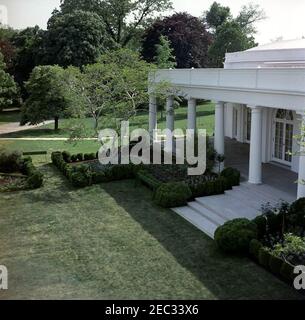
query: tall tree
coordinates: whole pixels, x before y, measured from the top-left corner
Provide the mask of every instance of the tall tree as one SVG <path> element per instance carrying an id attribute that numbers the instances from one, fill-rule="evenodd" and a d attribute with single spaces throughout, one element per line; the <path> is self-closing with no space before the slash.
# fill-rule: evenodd
<path id="1" fill-rule="evenodd" d="M 177 63 L 176 64 L 176 59 L 173 53 L 173 48 L 172 50 L 171 44 L 167 37 L 166 37 L 162 35 L 160 38 L 160 43 L 156 45 L 156 53 L 155 62 L 159 69 L 173 68 L 176 67 Z"/>
<path id="2" fill-rule="evenodd" d="M 15 29 L 4 27 L 2 27 L 0 23 L 0 50 L 3 55 L 4 62 L 6 65 L 7 71 L 11 74 L 13 74 L 13 71 L 14 61 L 16 57 L 16 49 L 12 42 L 12 40 L 13 36 L 18 32 L 14 30 Z"/>
<path id="3" fill-rule="evenodd" d="M 210 29 L 215 32 L 217 28 L 218 27 L 227 21 L 232 18 L 231 11 L 229 7 L 221 6 L 221 4 L 214 2 L 211 6 L 209 10 L 204 13 L 204 19 Z"/>
<path id="4" fill-rule="evenodd" d="M 12 104 L 14 98 L 17 93 L 17 88 L 13 78 L 5 71 L 6 66 L 3 60 L 3 56 L 0 51 L 0 111 L 2 111 L 3 107 L 10 106 L 8 105 Z"/>
<path id="5" fill-rule="evenodd" d="M 48 28 L 45 40 L 45 51 L 48 64 L 57 64 L 64 67 L 71 65 L 78 67 L 96 62 L 97 57 L 103 52 L 105 43 L 107 40 L 105 36 L 104 26 L 101 20 L 97 14 L 91 12 L 79 11 L 75 11 L 65 14 L 55 11 L 49 20 L 48 24 Z"/>
<path id="6" fill-rule="evenodd" d="M 61 9 L 62 13 L 70 13 L 76 10 L 90 11 L 98 14 L 103 20 L 105 24 L 107 33 L 110 37 L 119 47 L 123 46 L 127 46 L 152 17 L 162 13 L 167 10 L 172 8 L 172 4 L 171 0 L 61 0 Z"/>
<path id="7" fill-rule="evenodd" d="M 240 12 L 235 18 L 230 14 L 230 10 L 228 7 L 224 7 L 219 4 L 214 2 L 209 10 L 205 12 L 203 20 L 207 23 L 211 30 L 214 40 L 209 50 L 210 67 L 223 67 L 224 58 L 227 52 L 242 51 L 250 48 L 256 45 L 255 38 L 256 29 L 255 24 L 260 21 L 266 18 L 264 11 L 257 5 L 251 4 L 242 7 Z"/>
<path id="8" fill-rule="evenodd" d="M 45 31 L 41 30 L 38 26 L 27 28 L 18 32 L 13 36 L 11 41 L 13 45 L 16 49 L 16 55 L 14 61 L 14 72 L 15 78 L 21 87 L 23 86 L 23 82 L 28 80 L 29 76 L 33 69 L 36 65 L 40 64 L 43 54 L 43 42 Z"/>
<path id="9" fill-rule="evenodd" d="M 166 36 L 170 42 L 173 49 L 173 53 L 176 58 L 177 66 L 179 68 L 189 68 L 193 67 L 198 68 L 202 67 L 203 68 L 208 66 L 208 59 L 207 55 L 209 46 L 211 42 L 211 36 L 207 31 L 203 22 L 199 19 L 186 13 L 176 13 L 173 15 L 163 19 L 159 19 L 148 28 L 145 33 L 142 44 L 142 56 L 149 62 L 153 62 L 157 54 L 156 47 L 159 43 L 160 36 Z"/>
<path id="10" fill-rule="evenodd" d="M 54 129 L 58 131 L 60 117 L 62 117 L 69 108 L 71 102 L 69 98 L 67 82 L 65 70 L 58 66 L 39 66 L 34 68 L 34 69 L 30 76 L 29 80 L 26 84 L 26 88 L 29 96 L 22 108 L 21 126 L 27 123 L 33 124 L 37 124 L 43 121 L 54 119 L 55 123 Z"/>

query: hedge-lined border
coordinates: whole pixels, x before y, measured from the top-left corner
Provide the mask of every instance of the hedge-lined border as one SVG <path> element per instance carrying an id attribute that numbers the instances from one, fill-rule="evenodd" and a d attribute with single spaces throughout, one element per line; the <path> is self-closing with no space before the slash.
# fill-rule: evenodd
<path id="1" fill-rule="evenodd" d="M 34 165 L 31 157 L 22 158 L 19 164 L 19 169 L 21 174 L 26 177 L 25 185 L 24 185 L 13 187 L 8 186 L 7 189 L 1 190 L 0 188 L 0 192 L 4 193 L 6 192 L 10 192 L 26 190 L 31 190 L 40 188 L 43 184 L 44 175 L 43 177 L 43 175 Z"/>

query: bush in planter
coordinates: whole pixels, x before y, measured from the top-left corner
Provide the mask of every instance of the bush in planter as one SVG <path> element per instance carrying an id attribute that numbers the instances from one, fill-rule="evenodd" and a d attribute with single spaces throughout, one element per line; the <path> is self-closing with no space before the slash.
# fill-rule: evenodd
<path id="1" fill-rule="evenodd" d="M 269 263 L 272 255 L 271 254 L 267 248 L 264 247 L 259 250 L 259 263 L 266 268 L 270 269 L 269 268 Z"/>
<path id="2" fill-rule="evenodd" d="M 253 239 L 253 241 L 252 239 L 249 245 L 249 252 L 251 256 L 258 260 L 259 258 L 259 252 L 260 250 L 263 246 L 263 244 L 259 241 L 257 239 Z"/>
<path id="3" fill-rule="evenodd" d="M 165 183 L 158 187 L 154 194 L 154 202 L 158 205 L 165 208 L 177 207 L 186 205 L 188 200 L 192 197 L 192 194 L 190 189 L 185 183 L 181 182 L 176 182 L 174 183 Z"/>
<path id="4" fill-rule="evenodd" d="M 257 239 L 257 228 L 255 224 L 247 219 L 236 219 L 227 222 L 222 226 L 217 229 L 215 233 L 215 240 L 219 248 L 223 251 L 229 253 L 249 253 L 249 245 L 252 239 Z"/>

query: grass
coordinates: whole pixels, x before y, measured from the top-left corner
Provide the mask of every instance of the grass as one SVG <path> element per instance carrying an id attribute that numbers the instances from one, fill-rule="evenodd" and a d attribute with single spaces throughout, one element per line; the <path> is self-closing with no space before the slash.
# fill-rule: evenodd
<path id="1" fill-rule="evenodd" d="M 136 187 L 133 180 L 94 186 L 79 190 L 71 188 L 63 177 L 50 164 L 41 166 L 46 178 L 44 187 L 34 191 L 24 191 L 8 194 L 0 194 L 0 262 L 8 267 L 9 275 L 9 291 L 0 291 L 0 299 L 60 299 L 64 298 L 105 299 L 290 299 L 302 298 L 288 286 L 246 258 L 230 257 L 218 252 L 213 241 L 172 211 L 156 207 L 151 200 L 151 192 L 144 187 Z"/>
<path id="2" fill-rule="evenodd" d="M 56 132 L 53 130 L 54 124 L 49 124 L 36 129 L 26 130 L 3 135 L 0 136 L 1 137 L 17 138 L 24 137 L 69 137 L 69 131 L 66 129 L 71 127 L 75 120 L 67 119 L 62 119 L 59 123 L 60 130 Z M 213 132 L 214 124 L 214 104 L 207 102 L 197 106 L 197 120 L 198 128 L 206 128 L 209 135 Z M 175 124 L 176 128 L 187 129 L 187 109 L 184 105 L 175 110 Z M 148 129 L 148 115 L 146 111 L 145 113 L 141 113 L 130 120 L 131 129 L 141 128 Z M 88 136 L 94 134 L 93 127 L 93 122 L 92 117 L 82 120 L 85 130 L 85 131 Z M 165 129 L 166 127 L 165 112 L 162 121 L 161 118 L 161 114 L 159 111 L 158 118 L 158 128 Z M 101 121 L 101 127 L 104 128 L 112 127 L 107 121 Z M 0 119 L 5 116 L 1 113 Z"/>

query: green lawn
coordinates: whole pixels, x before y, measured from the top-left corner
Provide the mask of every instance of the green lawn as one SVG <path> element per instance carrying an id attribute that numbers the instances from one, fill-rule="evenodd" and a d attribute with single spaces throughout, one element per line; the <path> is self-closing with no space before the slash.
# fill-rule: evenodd
<path id="1" fill-rule="evenodd" d="M 246 258 L 230 257 L 222 254 L 217 250 L 213 241 L 187 222 L 171 211 L 156 207 L 151 201 L 151 192 L 143 186 L 136 187 L 133 180 L 94 186 L 79 190 L 72 189 L 63 177 L 49 164 L 41 167 L 45 175 L 45 186 L 38 190 L 7 194 L 0 194 L 0 264 L 8 266 L 9 275 L 9 291 L 0 291 L 0 298 L 28 299 L 43 298 L 57 299 L 64 298 L 125 299 L 283 299 L 301 298 L 291 288 Z"/>

